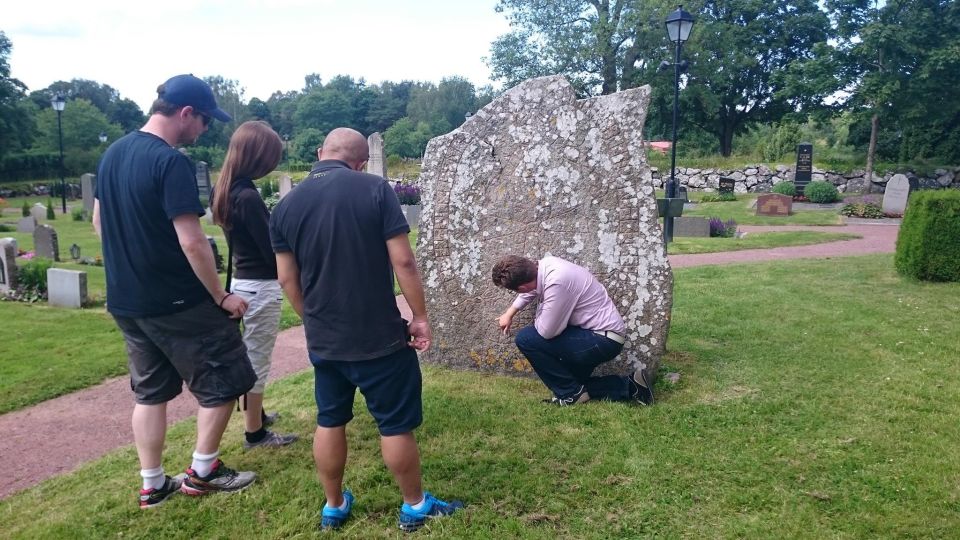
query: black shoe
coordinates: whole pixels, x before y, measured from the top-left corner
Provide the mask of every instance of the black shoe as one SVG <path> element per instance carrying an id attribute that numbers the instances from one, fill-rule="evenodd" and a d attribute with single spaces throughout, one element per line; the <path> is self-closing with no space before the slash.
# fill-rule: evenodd
<path id="1" fill-rule="evenodd" d="M 568 406 L 583 403 L 589 400 L 589 394 L 586 399 L 581 400 L 586 393 L 585 386 L 581 386 L 577 392 L 565 398 L 554 397 L 542 400 L 545 403 L 560 406 Z"/>
<path id="2" fill-rule="evenodd" d="M 182 481 L 181 477 L 175 477 L 165 476 L 164 485 L 160 488 L 152 488 L 147 490 L 141 489 L 139 493 L 139 505 L 141 509 L 153 508 L 160 505 L 170 497 L 181 489 Z"/>
<path id="3" fill-rule="evenodd" d="M 262 426 L 266 428 L 274 424 L 280 417 L 280 413 L 276 412 L 269 414 L 262 410 L 261 412 Z"/>
<path id="4" fill-rule="evenodd" d="M 654 400 L 653 385 L 646 367 L 634 372 L 629 378 L 631 394 L 631 398 L 638 403 L 647 406 L 654 404 Z"/>

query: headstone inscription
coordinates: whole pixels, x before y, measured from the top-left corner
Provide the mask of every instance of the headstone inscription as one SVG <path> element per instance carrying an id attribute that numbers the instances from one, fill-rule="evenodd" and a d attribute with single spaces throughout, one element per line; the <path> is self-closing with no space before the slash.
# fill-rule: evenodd
<path id="1" fill-rule="evenodd" d="M 52 226 L 45 224 L 37 225 L 37 227 L 33 234 L 35 250 L 35 256 L 46 258 L 59 262 L 60 261 L 59 252 L 58 236 L 55 230 Z"/>
<path id="2" fill-rule="evenodd" d="M 89 173 L 81 175 L 81 192 L 84 210 L 90 215 L 92 215 L 94 204 L 94 195 L 96 187 L 96 175 Z"/>
<path id="3" fill-rule="evenodd" d="M 794 183 L 797 195 L 802 195 L 807 184 L 811 183 L 813 164 L 813 145 L 809 143 L 800 143 L 797 147 L 797 158 L 794 176 Z"/>
<path id="4" fill-rule="evenodd" d="M 196 162 L 196 179 L 199 196 L 202 200 L 209 200 L 211 185 L 209 171 L 207 163 L 203 161 Z"/>
<path id="5" fill-rule="evenodd" d="M 385 178 L 387 177 L 386 164 L 384 149 L 384 142 L 380 132 L 375 132 L 368 137 L 369 160 L 368 159 L 366 172 Z"/>
<path id="6" fill-rule="evenodd" d="M 735 187 L 735 179 L 728 177 L 720 177 L 718 183 L 718 190 L 720 194 L 734 193 Z"/>
<path id="7" fill-rule="evenodd" d="M 655 188 L 642 146 L 632 143 L 641 139 L 651 91 L 648 86 L 578 101 L 571 85 L 561 75 L 528 80 L 499 96 L 456 130 L 429 141 L 419 182 L 423 201 L 417 253 L 430 313 L 439 323 L 433 328 L 434 346 L 421 357 L 425 361 L 457 368 L 527 375 L 533 371 L 510 337 L 502 336 L 493 321 L 515 299 L 512 294 L 494 286 L 489 275 L 494 264 L 505 255 L 518 254 L 535 260 L 553 254 L 587 267 L 606 288 L 626 322 L 627 344 L 618 358 L 597 368 L 596 374 L 627 373 L 642 366 L 655 370 L 664 351 L 672 302 L 672 274 L 664 250 L 663 235 L 656 215 Z M 531 323 L 536 309 L 533 305 L 515 317 L 515 329 Z"/>
<path id="8" fill-rule="evenodd" d="M 698 217 L 678 217 L 674 219 L 674 237 L 710 237 L 710 227 L 708 218 Z"/>
<path id="9" fill-rule="evenodd" d="M 48 302 L 50 306 L 79 309 L 87 302 L 87 276 L 86 272 L 54 268 L 49 268 L 47 272 L 47 286 Z"/>
<path id="10" fill-rule="evenodd" d="M 16 288 L 18 281 L 17 267 L 16 263 L 17 249 L 15 241 L 11 238 L 0 239 L 0 294 Z"/>
<path id="11" fill-rule="evenodd" d="M 759 196 L 756 203 L 756 215 L 761 216 L 790 216 L 792 209 L 792 197 L 782 194 L 768 193 Z"/>
<path id="12" fill-rule="evenodd" d="M 17 232 L 25 232 L 32 233 L 36 230 L 37 224 L 37 219 L 32 215 L 23 217 L 18 221 Z"/>
<path id="13" fill-rule="evenodd" d="M 905 211 L 910 191 L 910 186 L 908 178 L 902 174 L 895 174 L 886 184 L 882 204 L 882 208 L 884 213 L 892 215 L 902 215 Z"/>

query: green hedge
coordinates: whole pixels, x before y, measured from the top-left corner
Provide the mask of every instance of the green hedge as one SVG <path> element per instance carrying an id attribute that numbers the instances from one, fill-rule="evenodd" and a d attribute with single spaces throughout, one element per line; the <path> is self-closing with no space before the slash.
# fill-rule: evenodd
<path id="1" fill-rule="evenodd" d="M 897 271 L 902 275 L 928 281 L 960 281 L 960 190 L 938 190 L 936 191 L 921 191 L 911 195 L 899 232 L 894 260 Z"/>

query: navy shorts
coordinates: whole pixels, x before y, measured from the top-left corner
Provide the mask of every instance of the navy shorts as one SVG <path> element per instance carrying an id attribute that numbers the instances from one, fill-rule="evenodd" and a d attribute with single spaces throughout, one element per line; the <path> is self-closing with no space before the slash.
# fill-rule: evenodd
<path id="1" fill-rule="evenodd" d="M 165 403 L 180 395 L 184 381 L 202 407 L 215 407 L 232 401 L 252 388 L 257 379 L 247 354 L 237 322 L 210 300 L 205 300 L 194 306 L 175 314 L 146 318 L 132 318 L 114 315 L 115 320 L 125 338 L 131 385 L 137 404 L 151 405 Z"/>
<path id="2" fill-rule="evenodd" d="M 344 426 L 353 418 L 353 405 L 355 392 L 358 387 L 365 399 L 367 408 L 376 421 L 381 435 L 390 436 L 411 432 L 422 423 L 422 402 L 421 398 L 422 380 L 417 354 L 411 347 L 404 348 L 381 358 L 359 361 L 333 361 L 321 359 L 311 354 L 310 360 L 314 367 L 315 381 L 315 396 L 317 407 L 317 426 L 330 428 Z"/>

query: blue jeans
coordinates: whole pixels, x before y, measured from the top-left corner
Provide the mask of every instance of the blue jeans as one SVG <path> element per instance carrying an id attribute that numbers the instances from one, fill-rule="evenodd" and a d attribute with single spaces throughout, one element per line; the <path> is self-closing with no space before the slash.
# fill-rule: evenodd
<path id="1" fill-rule="evenodd" d="M 515 341 L 518 348 L 528 360 L 544 384 L 560 399 L 571 397 L 584 387 L 592 399 L 603 399 L 618 401 L 630 399 L 630 386 L 628 377 L 616 376 L 591 377 L 594 368 L 600 364 L 615 358 L 623 348 L 622 344 L 588 330 L 574 326 L 567 327 L 562 333 L 551 339 L 544 339 L 533 326 L 527 326 L 518 332 Z"/>

